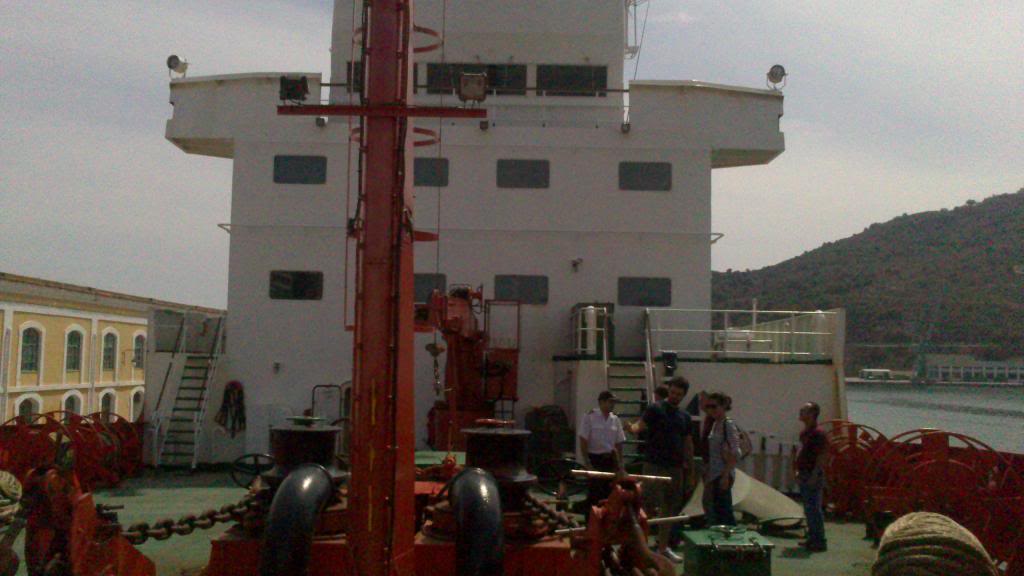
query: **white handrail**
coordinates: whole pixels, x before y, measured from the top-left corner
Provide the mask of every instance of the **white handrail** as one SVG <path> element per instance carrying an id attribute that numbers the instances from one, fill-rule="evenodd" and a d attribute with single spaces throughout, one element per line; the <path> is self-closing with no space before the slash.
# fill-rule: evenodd
<path id="1" fill-rule="evenodd" d="M 644 316 L 645 350 L 645 379 L 646 391 L 648 402 L 652 402 L 654 398 L 655 378 L 655 373 L 653 359 L 651 321 L 649 310 L 645 309 Z"/>

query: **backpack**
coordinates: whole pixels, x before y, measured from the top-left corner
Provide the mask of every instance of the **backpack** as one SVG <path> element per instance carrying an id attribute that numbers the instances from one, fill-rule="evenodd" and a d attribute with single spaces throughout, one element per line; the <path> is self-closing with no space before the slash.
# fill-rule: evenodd
<path id="1" fill-rule="evenodd" d="M 731 419 L 727 418 L 724 427 L 724 438 L 727 443 L 729 443 L 728 430 L 728 423 L 731 422 L 736 427 L 738 431 L 737 448 L 739 452 L 737 459 L 737 461 L 742 461 L 753 452 L 753 445 L 748 433 Z"/>

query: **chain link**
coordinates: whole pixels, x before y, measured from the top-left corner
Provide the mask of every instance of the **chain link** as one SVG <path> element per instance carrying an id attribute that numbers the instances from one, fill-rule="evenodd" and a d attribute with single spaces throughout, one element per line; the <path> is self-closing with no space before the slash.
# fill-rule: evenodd
<path id="1" fill-rule="evenodd" d="M 151 539 L 159 541 L 166 540 L 175 535 L 184 536 L 193 533 L 196 529 L 207 530 L 219 523 L 225 523 L 233 521 L 241 521 L 249 512 L 260 512 L 263 504 L 254 495 L 250 494 L 237 503 L 225 505 L 218 510 L 210 509 L 197 516 L 192 514 L 183 516 L 176 521 L 171 519 L 161 519 L 151 524 L 144 522 L 132 524 L 122 535 L 133 545 L 140 545 Z"/>

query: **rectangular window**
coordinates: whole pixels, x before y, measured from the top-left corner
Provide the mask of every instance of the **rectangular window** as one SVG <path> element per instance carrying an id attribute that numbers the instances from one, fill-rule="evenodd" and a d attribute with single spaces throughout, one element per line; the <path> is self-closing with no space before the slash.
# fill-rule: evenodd
<path id="1" fill-rule="evenodd" d="M 476 74 L 483 73 L 487 75 L 488 93 L 492 95 L 525 95 L 527 72 L 525 65 L 453 64 L 429 63 L 427 67 L 427 93 L 432 94 L 455 94 L 461 77 L 463 73 Z"/>
<path id="2" fill-rule="evenodd" d="M 546 304 L 548 300 L 548 277 L 537 275 L 496 275 L 494 281 L 495 299 L 502 300 L 518 301 L 523 304 Z"/>
<path id="3" fill-rule="evenodd" d="M 321 300 L 323 291 L 323 273 L 315 271 L 271 271 L 269 293 L 271 299 L 296 300 Z"/>
<path id="4" fill-rule="evenodd" d="M 497 187 L 502 188 L 550 188 L 550 163 L 546 160 L 530 160 L 506 159 L 497 161 Z"/>
<path id="5" fill-rule="evenodd" d="M 422 273 L 417 273 L 414 277 L 414 301 L 417 303 L 427 303 L 431 294 L 435 289 L 444 294 L 447 288 L 446 274 Z"/>
<path id="6" fill-rule="evenodd" d="M 324 184 L 326 180 L 327 160 L 325 156 L 278 155 L 274 157 L 274 182 L 281 184 Z"/>
<path id="7" fill-rule="evenodd" d="M 363 69 L 363 63 L 360 61 L 349 61 L 347 64 L 346 75 L 346 90 L 350 93 L 361 93 L 363 88 L 363 82 L 364 78 Z"/>
<path id="8" fill-rule="evenodd" d="M 81 371 L 82 344 L 82 334 L 76 331 L 68 332 L 66 344 L 66 371 Z"/>
<path id="9" fill-rule="evenodd" d="M 414 186 L 437 187 L 444 187 L 448 186 L 449 180 L 449 160 L 446 158 L 414 158 Z"/>
<path id="10" fill-rule="evenodd" d="M 667 162 L 619 162 L 619 189 L 630 191 L 670 191 L 672 187 L 672 164 Z"/>
<path id="11" fill-rule="evenodd" d="M 619 277 L 618 282 L 618 304 L 624 306 L 666 307 L 671 305 L 671 278 Z"/>
<path id="12" fill-rule="evenodd" d="M 573 96 L 582 97 L 607 96 L 607 66 L 548 65 L 537 65 L 537 85 L 538 95 L 545 96 Z"/>

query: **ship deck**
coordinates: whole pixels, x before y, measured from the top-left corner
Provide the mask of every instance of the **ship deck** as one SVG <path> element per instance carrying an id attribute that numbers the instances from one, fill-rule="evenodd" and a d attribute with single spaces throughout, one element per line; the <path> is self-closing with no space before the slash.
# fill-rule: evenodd
<path id="1" fill-rule="evenodd" d="M 233 484 L 228 474 L 223 472 L 201 472 L 193 474 L 147 471 L 143 476 L 128 480 L 116 489 L 98 491 L 95 495 L 97 502 L 125 506 L 117 513 L 124 527 L 136 522 L 152 522 L 164 518 L 177 518 L 186 514 L 198 514 L 208 509 L 237 502 L 245 492 Z M 796 535 L 789 538 L 769 537 L 776 545 L 772 562 L 774 576 L 867 576 L 875 556 L 871 542 L 864 539 L 864 526 L 858 523 L 830 523 L 826 526 L 830 547 L 827 553 L 810 554 L 798 548 Z M 204 567 L 210 553 L 210 540 L 222 534 L 230 524 L 220 524 L 207 531 L 198 530 L 190 536 L 175 536 L 163 542 L 151 540 L 139 546 L 139 550 L 155 562 L 160 576 L 199 575 Z M 21 556 L 23 542 L 19 539 L 15 548 Z M 28 574 L 23 564 L 17 575 Z"/>

